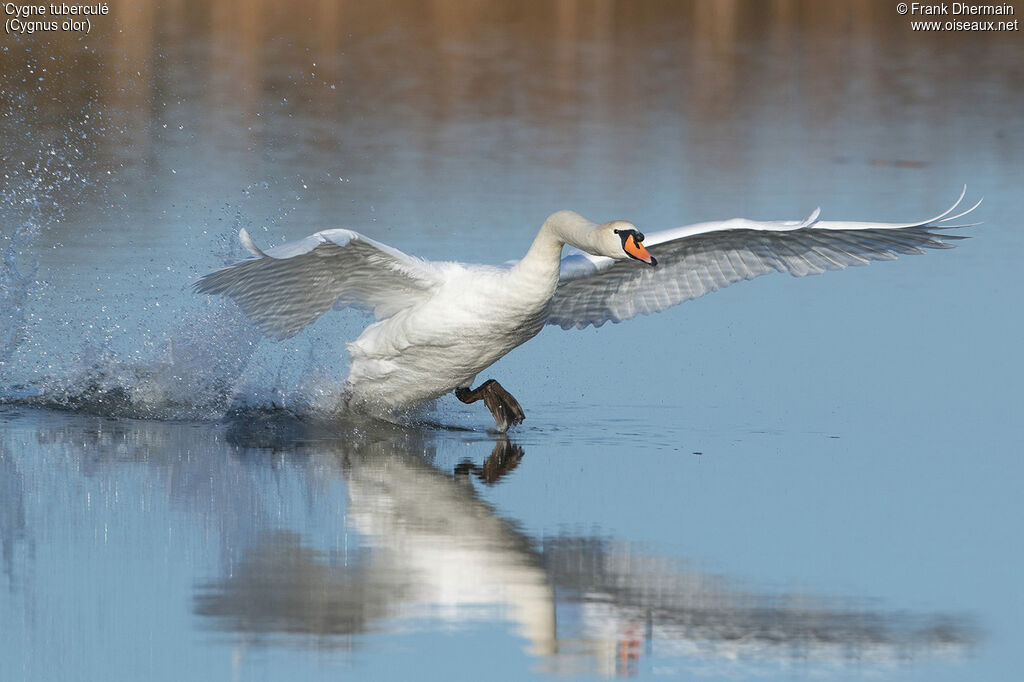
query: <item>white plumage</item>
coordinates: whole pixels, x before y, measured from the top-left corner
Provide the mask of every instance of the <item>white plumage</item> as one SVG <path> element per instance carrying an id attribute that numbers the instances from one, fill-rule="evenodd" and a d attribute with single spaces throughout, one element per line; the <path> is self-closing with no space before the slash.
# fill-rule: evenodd
<path id="1" fill-rule="evenodd" d="M 478 373 L 552 323 L 567 329 L 616 322 L 659 311 L 737 282 L 775 271 L 801 276 L 896 258 L 897 254 L 922 253 L 922 248 L 949 248 L 957 237 L 936 231 L 959 227 L 951 222 L 973 211 L 980 202 L 953 216 L 965 192 L 949 210 L 929 220 L 908 224 L 818 221 L 818 210 L 805 221 L 760 222 L 740 219 L 697 224 L 643 236 L 625 221 L 596 224 L 568 210 L 548 217 L 524 259 L 501 267 L 421 260 L 349 230 L 330 229 L 262 252 L 243 229 L 239 237 L 253 257 L 202 277 L 195 285 L 198 292 L 231 296 L 266 335 L 281 339 L 294 335 L 335 305 L 351 305 L 373 313 L 377 320 L 349 345 L 352 362 L 346 388 L 349 405 L 387 410 L 408 407 L 458 389 L 464 402 L 484 399 L 502 431 L 523 419 L 517 402 L 494 382 L 465 393 Z M 561 258 L 565 243 L 580 251 Z"/>

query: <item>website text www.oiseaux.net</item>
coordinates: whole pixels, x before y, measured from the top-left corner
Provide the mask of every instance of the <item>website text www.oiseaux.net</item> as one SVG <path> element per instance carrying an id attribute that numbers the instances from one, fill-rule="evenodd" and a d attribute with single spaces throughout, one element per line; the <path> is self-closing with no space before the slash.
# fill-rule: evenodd
<path id="1" fill-rule="evenodd" d="M 913 31 L 1019 31 L 1019 19 L 1010 17 L 1016 13 L 1012 4 L 975 4 L 960 2 L 932 4 L 915 2 L 909 3 L 901 2 L 897 4 L 897 13 L 911 17 L 910 25 Z"/>

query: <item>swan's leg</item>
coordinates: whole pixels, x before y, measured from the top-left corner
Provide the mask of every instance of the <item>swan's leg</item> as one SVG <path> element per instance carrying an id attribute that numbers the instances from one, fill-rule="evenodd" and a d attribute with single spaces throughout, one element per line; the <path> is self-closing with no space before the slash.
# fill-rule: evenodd
<path id="1" fill-rule="evenodd" d="M 477 388 L 460 387 L 455 389 L 455 395 L 461 401 L 468 404 L 482 399 L 496 421 L 497 429 L 501 432 L 507 431 L 510 426 L 518 425 L 524 421 L 525 415 L 519 403 L 496 381 L 492 379 L 485 382 Z"/>

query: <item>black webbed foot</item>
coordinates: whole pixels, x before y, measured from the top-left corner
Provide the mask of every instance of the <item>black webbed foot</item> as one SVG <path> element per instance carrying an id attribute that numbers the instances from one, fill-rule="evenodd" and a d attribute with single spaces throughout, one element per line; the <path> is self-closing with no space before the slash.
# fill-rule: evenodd
<path id="1" fill-rule="evenodd" d="M 476 389 L 471 389 L 467 387 L 459 387 L 455 389 L 455 395 L 461 401 L 468 404 L 482 399 L 494 418 L 498 431 L 505 432 L 512 426 L 522 423 L 525 419 L 525 415 L 521 407 L 514 397 L 510 394 L 496 381 L 492 379 L 486 381 Z"/>

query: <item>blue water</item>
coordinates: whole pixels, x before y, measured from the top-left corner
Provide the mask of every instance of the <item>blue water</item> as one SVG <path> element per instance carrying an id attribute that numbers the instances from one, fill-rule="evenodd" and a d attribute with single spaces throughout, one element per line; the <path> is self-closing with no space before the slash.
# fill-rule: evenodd
<path id="1" fill-rule="evenodd" d="M 138 3 L 118 8 L 89 35 L 0 36 L 0 172 L 0 679 L 448 679 L 570 677 L 949 680 L 1013 678 L 1021 667 L 1021 419 L 1020 192 L 1024 123 L 1017 34 L 913 35 L 891 9 L 869 2 L 823 5 L 559 3 L 354 6 L 307 2 L 288 6 Z M 646 232 L 725 216 L 798 220 L 820 205 L 824 218 L 909 221 L 939 213 L 965 182 L 983 221 L 958 248 L 813 278 L 763 277 L 649 317 L 582 331 L 547 330 L 489 371 L 525 406 L 527 421 L 506 439 L 490 433 L 487 410 L 447 398 L 398 424 L 316 416 L 335 403 L 348 363 L 343 349 L 367 321 L 354 312 L 333 312 L 286 343 L 263 340 L 229 302 L 193 295 L 190 282 L 242 252 L 233 235 L 243 226 L 264 246 L 330 227 L 349 227 L 423 257 L 498 263 L 520 256 L 549 212 L 569 207 L 595 219 L 628 218 Z"/>

